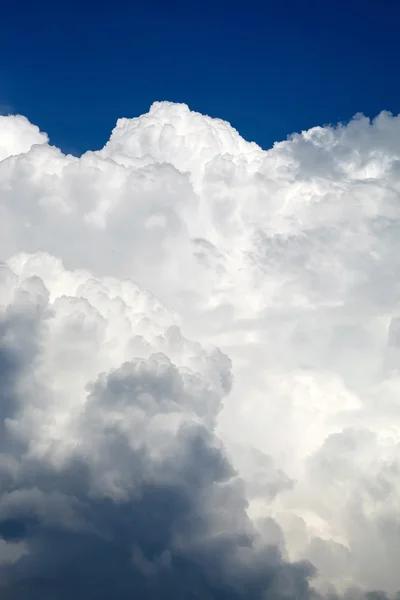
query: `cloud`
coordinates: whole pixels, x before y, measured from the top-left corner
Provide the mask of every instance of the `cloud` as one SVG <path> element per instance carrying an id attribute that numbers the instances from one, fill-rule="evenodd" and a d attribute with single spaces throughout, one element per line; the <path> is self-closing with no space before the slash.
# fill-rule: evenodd
<path id="1" fill-rule="evenodd" d="M 23 117 L 0 117 L 0 255 L 5 259 L 0 273 L 0 487 L 0 575 L 5 599 L 118 597 L 291 598 L 343 597 L 353 600 L 369 590 L 383 590 L 380 597 L 388 597 L 400 590 L 398 536 L 399 459 L 399 324 L 397 275 L 399 267 L 400 118 L 383 112 L 373 122 L 359 115 L 346 126 L 315 128 L 265 150 L 244 140 L 229 124 L 191 112 L 184 104 L 155 103 L 147 114 L 135 119 L 120 119 L 104 149 L 77 157 L 65 156 Z"/>
<path id="2" fill-rule="evenodd" d="M 8 116 L 0 115 L 0 127 L 2 134 L 0 144 L 0 161 L 12 156 L 28 152 L 34 145 L 40 145 L 45 144 L 49 141 L 47 135 L 41 132 L 37 126 L 33 125 L 24 117 L 20 115 L 10 115 Z"/>
<path id="3" fill-rule="evenodd" d="M 60 261 L 45 254 L 15 256 L 2 270 L 2 291 L 10 297 L 1 318 L 2 423 L 0 525 L 2 556 L 0 564 L 2 598 L 88 598 L 163 597 L 260 598 L 267 594 L 285 598 L 287 594 L 308 593 L 308 579 L 313 569 L 305 563 L 288 565 L 261 540 L 246 513 L 246 500 L 242 486 L 213 430 L 222 399 L 231 387 L 230 359 L 216 349 L 205 350 L 183 337 L 171 316 L 150 293 L 142 291 L 130 282 L 65 271 Z"/>

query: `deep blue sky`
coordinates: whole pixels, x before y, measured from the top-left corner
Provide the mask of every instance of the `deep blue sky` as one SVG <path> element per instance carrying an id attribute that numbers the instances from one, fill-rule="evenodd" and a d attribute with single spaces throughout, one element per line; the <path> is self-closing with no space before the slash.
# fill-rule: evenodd
<path id="1" fill-rule="evenodd" d="M 220 0 L 163 2 L 159 0 L 95 2 L 91 0 L 40 1 L 14 0 L 4 2 L 0 17 L 0 111 L 23 113 L 49 134 L 52 142 L 65 150 L 78 154 L 87 149 L 97 149 L 105 143 L 118 116 L 132 117 L 146 112 L 154 99 L 186 102 L 192 109 L 228 120 L 247 138 L 267 147 L 291 133 L 315 125 L 349 119 L 357 111 L 374 117 L 382 109 L 400 112 L 399 40 L 400 4 L 397 0 L 368 1 L 364 0 L 263 0 Z"/>

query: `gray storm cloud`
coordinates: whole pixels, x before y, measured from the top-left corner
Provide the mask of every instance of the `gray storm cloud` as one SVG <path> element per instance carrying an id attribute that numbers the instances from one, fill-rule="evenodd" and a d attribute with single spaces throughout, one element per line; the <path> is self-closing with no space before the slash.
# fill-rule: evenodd
<path id="1" fill-rule="evenodd" d="M 65 156 L 22 116 L 0 117 L 0 439 L 0 588 L 5 600 L 124 598 L 336 598 L 384 598 L 400 591 L 399 560 L 400 313 L 398 279 L 400 256 L 400 119 L 384 112 L 372 122 L 359 115 L 346 126 L 315 128 L 265 150 L 244 140 L 229 124 L 190 111 L 184 104 L 155 103 L 146 116 L 119 120 L 105 148 L 79 157 Z"/>

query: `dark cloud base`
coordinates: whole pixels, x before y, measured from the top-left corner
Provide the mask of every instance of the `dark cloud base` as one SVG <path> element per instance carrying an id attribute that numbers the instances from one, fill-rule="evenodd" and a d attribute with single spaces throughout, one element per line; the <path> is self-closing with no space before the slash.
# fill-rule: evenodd
<path id="1" fill-rule="evenodd" d="M 286 564 L 277 550 L 261 543 L 245 514 L 246 503 L 232 468 L 212 432 L 203 425 L 188 422 L 182 426 L 172 452 L 156 466 L 144 444 L 140 449 L 132 450 L 129 440 L 113 427 L 101 432 L 100 461 L 95 461 L 91 456 L 70 458 L 61 469 L 27 457 L 27 445 L 13 445 L 11 436 L 4 435 L 0 460 L 0 539 L 9 544 L 23 543 L 26 552 L 13 564 L 2 564 L 0 568 L 0 597 L 4 600 L 72 600 L 178 599 L 227 600 L 243 599 L 306 600 L 320 597 L 309 587 L 314 568 L 308 563 Z M 20 381 L 28 379 L 40 347 L 40 326 L 44 311 L 35 311 L 36 321 L 21 314 L 19 319 L 4 316 L 0 330 L 0 368 L 3 432 L 7 433 L 7 419 L 18 415 Z M 139 404 L 138 389 L 150 394 L 164 412 L 169 410 L 164 398 L 176 403 L 177 374 L 173 366 L 150 377 L 151 369 L 143 377 L 132 362 L 104 377 L 93 386 L 83 422 L 88 438 L 98 431 L 95 409 L 126 403 Z M 102 496 L 96 485 L 100 470 L 110 469 L 110 465 L 123 475 L 126 494 L 123 500 Z M 12 472 L 6 458 L 15 462 L 16 468 Z M 26 345 L 19 344 L 23 332 L 27 339 Z M 384 597 L 370 593 L 368 600 Z"/>
<path id="2" fill-rule="evenodd" d="M 0 457 L 0 539 L 9 544 L 24 544 L 25 553 L 15 563 L 0 565 L 0 597 L 5 600 L 95 600 L 139 598 L 195 598 L 224 600 L 230 598 L 308 598 L 311 594 L 308 583 L 313 568 L 305 564 L 286 565 L 275 550 L 257 547 L 258 541 L 244 512 L 245 502 L 236 484 L 234 472 L 212 432 L 203 425 L 188 422 L 181 427 L 170 454 L 160 465 L 154 465 L 145 443 L 138 449 L 132 450 L 128 439 L 111 426 L 106 430 L 101 430 L 100 461 L 75 456 L 60 469 L 27 456 L 28 445 L 15 443 L 7 425 L 10 419 L 16 419 L 25 392 L 21 382 L 29 382 L 35 362 L 40 354 L 40 338 L 44 320 L 44 311 L 33 311 L 30 303 L 30 312 L 19 311 L 19 318 L 11 310 L 3 316 L 0 331 L 0 361 L 2 437 L 2 453 Z M 160 407 L 160 413 L 170 411 L 165 399 L 174 404 L 179 401 L 179 374 L 172 365 L 152 377 L 149 369 L 144 373 L 134 364 L 125 364 L 93 386 L 83 422 L 87 438 L 100 432 L 95 411 L 99 406 L 105 409 L 127 403 L 144 405 L 137 389 L 150 394 Z M 126 493 L 122 500 L 102 496 L 95 488 L 100 471 L 115 468 L 124 478 Z M 235 523 L 236 531 L 229 530 L 228 523 Z"/>

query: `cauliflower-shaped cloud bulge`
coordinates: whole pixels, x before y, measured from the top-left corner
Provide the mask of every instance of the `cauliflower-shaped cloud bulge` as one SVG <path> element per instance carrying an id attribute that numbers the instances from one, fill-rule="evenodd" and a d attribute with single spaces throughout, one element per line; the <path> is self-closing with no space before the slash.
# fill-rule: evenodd
<path id="1" fill-rule="evenodd" d="M 400 321 L 398 274 L 400 270 L 400 118 L 383 112 L 373 122 L 359 115 L 347 125 L 314 128 L 266 150 L 244 140 L 229 124 L 191 112 L 185 104 L 155 103 L 147 114 L 135 119 L 120 119 L 104 149 L 77 157 L 65 156 L 21 116 L 0 118 L 0 254 L 4 261 L 1 271 L 0 378 L 0 562 L 2 593 L 6 599 L 63 598 L 306 598 L 341 595 L 353 600 L 369 590 L 383 590 L 377 598 L 400 591 L 399 561 Z"/>
<path id="2" fill-rule="evenodd" d="M 19 115 L 13 116 L 4 116 L 0 115 L 0 128 L 1 132 L 0 145 L 0 161 L 10 156 L 28 152 L 34 145 L 41 144 L 45 144 L 49 141 L 46 134 L 40 132 L 39 128 L 33 125 L 24 117 Z"/>

